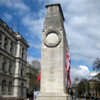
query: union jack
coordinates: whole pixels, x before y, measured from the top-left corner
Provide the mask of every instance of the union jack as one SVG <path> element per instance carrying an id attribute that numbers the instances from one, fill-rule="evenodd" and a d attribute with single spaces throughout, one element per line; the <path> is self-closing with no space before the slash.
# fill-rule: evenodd
<path id="1" fill-rule="evenodd" d="M 71 83 L 70 70 L 71 69 L 70 62 L 70 54 L 68 48 L 67 51 L 65 62 L 66 60 L 65 67 L 65 71 L 66 69 L 65 75 L 65 79 L 67 76 L 67 83 L 69 80 L 69 84 L 71 87 Z"/>

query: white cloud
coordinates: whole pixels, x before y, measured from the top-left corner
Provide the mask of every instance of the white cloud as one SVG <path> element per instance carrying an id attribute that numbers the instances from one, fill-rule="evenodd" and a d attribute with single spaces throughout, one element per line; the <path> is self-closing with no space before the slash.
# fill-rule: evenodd
<path id="1" fill-rule="evenodd" d="M 93 71 L 92 73 L 91 71 L 90 77 L 96 76 L 99 72 Z"/>
<path id="2" fill-rule="evenodd" d="M 28 55 L 27 60 L 29 64 L 32 64 L 32 60 L 33 61 L 35 60 L 40 61 L 40 59 L 35 58 L 32 56 Z"/>
<path id="3" fill-rule="evenodd" d="M 100 33 L 100 16 L 100 5 L 99 7 L 100 0 L 96 0 L 94 3 L 94 0 L 63 0 L 64 1 L 60 0 L 39 0 L 41 4 L 41 1 L 44 5 L 52 3 L 61 3 L 61 4 L 65 18 L 65 27 L 67 36 L 70 49 L 71 55 L 71 60 L 73 60 L 77 62 L 81 60 L 82 61 L 86 64 L 90 65 L 90 66 L 92 65 L 94 60 L 98 57 L 100 57 L 100 49 L 99 51 L 100 45 L 99 46 L 100 39 L 99 41 L 100 36 L 99 31 Z"/>
<path id="4" fill-rule="evenodd" d="M 88 67 L 84 65 L 78 65 L 78 63 L 80 60 L 82 64 L 92 65 L 94 60 L 97 58 L 95 57 L 100 57 L 100 47 L 99 43 L 100 33 L 99 35 L 100 29 L 100 9 L 100 5 L 99 7 L 100 2 L 99 0 L 95 1 L 95 3 L 94 4 L 94 0 L 58 0 L 39 0 L 41 4 L 46 5 L 46 4 L 60 2 L 62 6 L 63 11 L 65 18 L 65 28 L 70 49 L 71 56 L 71 60 L 77 62 L 77 65 L 73 66 L 71 70 L 71 73 L 72 81 L 74 81 L 75 77 L 79 77 L 79 79 L 84 78 L 88 78 L 91 72 L 90 72 Z M 23 24 L 26 25 L 31 33 L 32 36 L 35 35 L 39 37 L 41 40 L 41 34 L 43 27 L 43 22 L 45 17 L 45 13 L 46 9 L 43 9 L 36 13 L 36 14 L 38 18 L 36 19 L 34 18 L 35 14 L 34 13 L 33 17 L 29 14 L 23 18 Z M 33 46 L 34 47 L 35 47 L 34 43 Z M 74 67 L 77 66 L 79 67 Z"/>
<path id="5" fill-rule="evenodd" d="M 27 59 L 28 63 L 31 64 L 34 59 L 32 56 L 28 56 Z"/>
<path id="6" fill-rule="evenodd" d="M 7 21 L 11 21 L 12 19 L 12 15 L 8 14 L 9 13 L 4 13 L 4 15 L 7 20 Z"/>
<path id="7" fill-rule="evenodd" d="M 73 67 L 71 69 L 71 78 L 73 83 L 74 81 L 74 80 L 76 77 L 80 79 L 84 78 L 88 78 L 90 76 L 90 72 L 88 67 L 85 65 L 81 65 L 75 68 L 76 67 Z"/>
<path id="8" fill-rule="evenodd" d="M 28 40 L 28 42 L 31 48 L 35 48 L 40 50 L 39 51 L 41 50 L 41 41 L 37 41 L 37 40 L 33 42 L 34 38 L 33 40 Z"/>
<path id="9" fill-rule="evenodd" d="M 31 34 L 30 34 L 32 37 L 37 36 L 41 41 L 42 32 L 43 28 L 43 24 L 45 16 L 45 12 L 42 10 L 44 9 L 40 10 L 41 11 L 36 14 L 34 14 L 32 15 L 31 13 L 26 16 L 22 19 L 22 24 L 23 22 L 24 26 L 26 26 Z M 37 16 L 36 17 L 36 15 L 37 15 Z"/>
<path id="10" fill-rule="evenodd" d="M 23 14 L 26 12 L 27 12 L 31 9 L 21 0 L 0 0 L 0 6 L 5 6 L 9 8 L 10 9 L 17 11 L 17 13 L 22 15 Z"/>
<path id="11" fill-rule="evenodd" d="M 62 7 L 65 18 L 65 27 L 68 41 L 70 49 L 71 56 L 71 60 L 77 62 L 77 65 L 80 60 L 83 63 L 90 65 L 92 65 L 94 60 L 98 57 L 100 57 L 100 22 L 99 24 L 100 20 L 100 0 L 38 0 L 41 4 L 45 5 L 51 3 L 55 3 L 60 2 Z M 41 42 L 37 42 L 33 40 L 33 38 L 38 37 L 39 37 L 40 41 L 41 39 L 43 27 L 43 23 L 45 18 L 46 13 L 46 9 L 42 9 L 38 12 L 34 13 L 29 11 L 31 9 L 21 0 L 0 0 L 0 5 L 5 5 L 9 8 L 13 8 L 19 12 L 20 13 L 24 15 L 24 12 L 27 12 L 27 15 L 23 16 L 22 19 L 22 23 L 26 26 L 29 31 L 30 36 L 31 38 L 32 36 L 32 41 L 29 41 L 30 46 L 34 47 L 35 48 L 39 48 L 39 52 L 40 52 Z M 76 75 L 77 76 L 78 74 L 78 72 L 81 77 L 87 77 L 86 75 L 90 74 L 89 73 L 88 68 L 87 70 L 86 65 L 84 68 L 81 66 L 75 68 L 75 67 L 76 66 L 72 67 L 72 76 Z M 31 56 L 30 60 L 30 62 L 32 58 Z M 83 76 L 83 72 L 85 73 Z M 86 74 L 85 72 L 86 70 Z"/>

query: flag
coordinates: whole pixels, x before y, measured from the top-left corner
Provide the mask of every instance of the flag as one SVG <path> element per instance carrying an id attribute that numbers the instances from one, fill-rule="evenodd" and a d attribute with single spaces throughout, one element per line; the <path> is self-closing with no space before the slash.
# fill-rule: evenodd
<path id="1" fill-rule="evenodd" d="M 41 71 L 36 81 L 39 82 L 39 81 L 41 77 Z"/>
<path id="2" fill-rule="evenodd" d="M 68 76 L 69 82 L 70 87 L 71 85 L 71 81 L 70 72 L 70 68 L 72 67 L 69 66 Z"/>
<path id="3" fill-rule="evenodd" d="M 13 23 L 11 27 L 11 28 L 17 24 L 15 23 Z"/>
<path id="4" fill-rule="evenodd" d="M 69 80 L 69 84 L 71 87 L 71 83 L 70 70 L 71 66 L 70 65 L 70 54 L 68 48 L 67 50 L 66 59 L 65 68 L 66 70 L 65 75 L 65 79 L 67 76 L 67 83 Z"/>
<path id="5" fill-rule="evenodd" d="M 17 23 L 13 23 L 12 26 L 15 26 L 16 24 Z"/>
<path id="6" fill-rule="evenodd" d="M 70 63 L 70 57 L 69 50 L 67 50 L 67 52 L 65 62 L 66 62 L 65 65 L 66 72 L 65 73 L 65 77 L 67 77 L 67 75 Z"/>

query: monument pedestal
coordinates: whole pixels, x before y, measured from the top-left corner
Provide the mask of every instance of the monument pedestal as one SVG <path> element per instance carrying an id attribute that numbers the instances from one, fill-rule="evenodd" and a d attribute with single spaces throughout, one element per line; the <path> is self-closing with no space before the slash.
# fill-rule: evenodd
<path id="1" fill-rule="evenodd" d="M 37 98 L 37 100 L 72 100 L 72 97 L 69 95 L 62 93 L 64 94 L 60 93 L 40 93 Z"/>

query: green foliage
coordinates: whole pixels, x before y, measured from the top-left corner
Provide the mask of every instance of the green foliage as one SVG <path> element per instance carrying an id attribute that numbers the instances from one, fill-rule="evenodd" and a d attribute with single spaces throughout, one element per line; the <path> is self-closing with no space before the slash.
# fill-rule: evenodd
<path id="1" fill-rule="evenodd" d="M 88 80 L 86 79 L 82 79 L 78 85 L 77 86 L 77 96 L 80 96 L 78 97 L 83 96 L 89 96 L 89 89 L 90 89 Z"/>
<path id="2" fill-rule="evenodd" d="M 40 69 L 40 62 L 37 60 L 33 60 L 32 63 L 32 65 L 31 65 L 34 71 L 34 73 L 32 75 L 31 80 L 31 84 L 33 87 L 33 89 L 38 90 L 40 90 L 40 82 L 36 82 L 37 79 L 39 75 Z"/>
<path id="3" fill-rule="evenodd" d="M 36 81 L 39 74 L 38 70 L 34 68 L 34 73 L 31 75 L 30 80 L 30 86 L 34 86 L 32 88 L 36 90 L 40 90 L 40 82 L 37 83 Z"/>
<path id="4" fill-rule="evenodd" d="M 94 61 L 93 66 L 93 70 L 97 70 L 96 71 L 100 70 L 100 58 L 98 58 Z"/>

